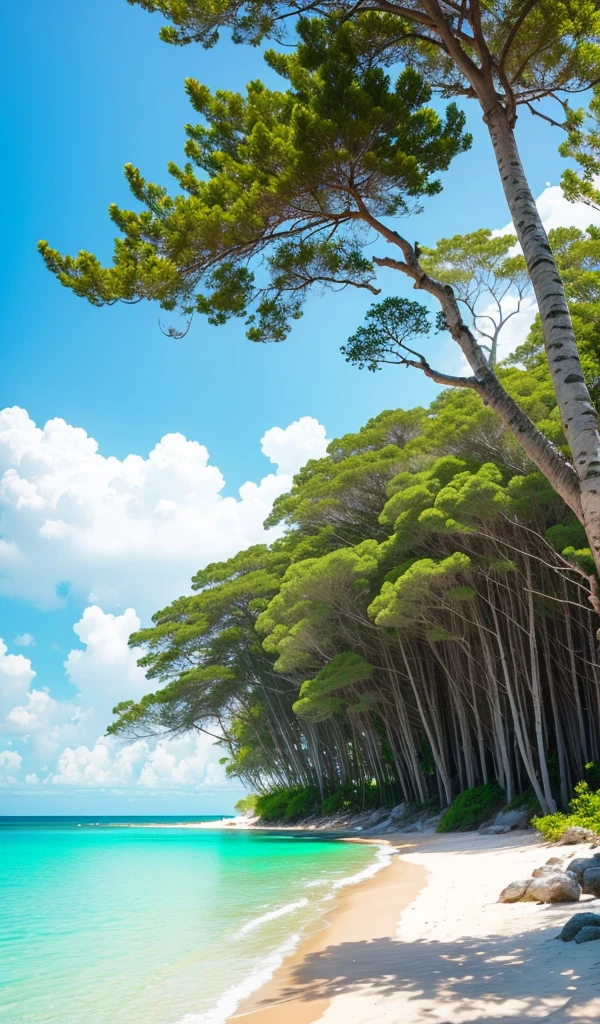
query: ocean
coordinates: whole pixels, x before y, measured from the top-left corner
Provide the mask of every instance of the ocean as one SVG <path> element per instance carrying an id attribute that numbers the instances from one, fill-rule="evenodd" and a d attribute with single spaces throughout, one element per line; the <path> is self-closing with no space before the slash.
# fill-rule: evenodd
<path id="1" fill-rule="evenodd" d="M 151 827 L 151 822 L 165 824 L 212 820 L 205 818 L 0 818 L 0 1022 L 9 1024 L 223 1024 L 241 1001 L 263 984 L 302 937 L 316 927 L 342 887 L 377 871 L 387 853 L 374 846 L 338 842 L 325 835 Z"/>

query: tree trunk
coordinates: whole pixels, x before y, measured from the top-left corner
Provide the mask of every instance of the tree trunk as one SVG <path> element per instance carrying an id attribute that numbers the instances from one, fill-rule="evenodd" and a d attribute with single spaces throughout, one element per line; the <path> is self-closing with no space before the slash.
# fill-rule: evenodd
<path id="1" fill-rule="evenodd" d="M 562 281 L 521 162 L 514 134 L 502 105 L 497 101 L 485 115 L 506 198 L 536 296 L 542 325 L 548 362 L 563 426 L 579 481 L 583 521 L 597 569 L 600 574 L 600 438 L 597 415 L 584 379 L 579 354 Z"/>

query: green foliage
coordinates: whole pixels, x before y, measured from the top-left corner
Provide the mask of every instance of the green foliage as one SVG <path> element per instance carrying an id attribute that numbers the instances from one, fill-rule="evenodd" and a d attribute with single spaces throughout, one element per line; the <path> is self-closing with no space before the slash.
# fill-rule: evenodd
<path id="1" fill-rule="evenodd" d="M 177 187 L 174 193 L 145 180 L 139 170 L 128 163 L 124 173 L 141 213 L 111 205 L 110 216 L 122 235 L 115 242 L 113 264 L 105 268 L 89 251 L 65 257 L 42 241 L 39 252 L 62 284 L 96 305 L 140 299 L 156 300 L 167 311 L 178 309 L 188 320 L 199 312 L 215 325 L 243 316 L 252 341 L 282 341 L 301 312 L 304 293 L 314 285 L 336 288 L 354 286 L 374 293 L 375 264 L 364 246 L 377 218 L 395 216 L 413 210 L 419 199 L 440 192 L 439 172 L 447 169 L 454 156 L 470 147 L 463 113 L 451 103 L 442 118 L 430 105 L 431 89 L 411 67 L 404 67 L 393 81 L 375 58 L 378 40 L 387 38 L 391 25 L 379 15 L 367 14 L 332 33 L 325 20 L 303 19 L 298 23 L 299 45 L 293 53 L 266 52 L 267 65 L 283 79 L 284 91 L 269 90 L 259 81 L 250 82 L 245 95 L 223 91 L 211 94 L 208 88 L 189 78 L 185 89 L 202 122 L 187 126 L 186 163 L 168 165 Z"/>
<path id="2" fill-rule="evenodd" d="M 351 813 L 378 808 L 383 803 L 382 794 L 378 785 L 372 779 L 367 785 L 358 785 L 354 783 L 349 783 L 332 793 L 323 800 L 321 807 L 321 815 L 329 815 L 344 812 Z"/>
<path id="3" fill-rule="evenodd" d="M 401 298 L 390 297 L 372 307 L 366 314 L 366 326 L 361 326 L 341 349 L 347 361 L 355 365 L 360 369 L 366 368 L 372 371 L 379 370 L 385 363 L 407 364 L 408 355 L 414 355 L 413 349 L 406 344 L 416 337 L 429 334 L 431 330 L 430 316 L 428 310 L 421 304 Z"/>
<path id="4" fill-rule="evenodd" d="M 526 809 L 530 812 L 532 817 L 541 813 L 541 809 L 538 801 L 532 789 L 528 788 L 521 793 L 514 797 L 512 801 L 503 808 L 507 811 L 514 810 Z"/>
<path id="5" fill-rule="evenodd" d="M 340 696 L 340 691 L 351 691 L 359 683 L 369 680 L 374 669 L 363 658 L 352 652 L 345 652 L 338 655 L 318 673 L 315 678 L 304 682 L 301 686 L 299 700 L 294 703 L 292 710 L 301 718 L 305 718 L 315 722 L 324 720 L 332 715 L 345 709 L 353 701 L 350 695 Z"/>
<path id="6" fill-rule="evenodd" d="M 255 805 L 255 810 L 260 819 L 266 823 L 291 823 L 314 812 L 319 806 L 318 790 L 312 786 L 295 786 L 276 789 L 264 795 L 259 796 Z"/>
<path id="7" fill-rule="evenodd" d="M 600 790 L 600 763 L 593 761 L 591 761 L 585 764 L 585 776 L 584 780 L 589 786 L 592 791 L 596 791 Z"/>
<path id="8" fill-rule="evenodd" d="M 257 794 L 250 794 L 238 800 L 234 806 L 234 809 L 238 815 L 256 811 L 257 802 L 259 798 Z"/>
<path id="9" fill-rule="evenodd" d="M 437 828 L 437 832 L 466 831 L 471 831 L 475 829 L 501 809 L 505 801 L 505 795 L 503 790 L 495 780 L 464 791 L 457 796 L 442 818 Z"/>
<path id="10" fill-rule="evenodd" d="M 588 829 L 600 835 L 600 790 L 593 791 L 587 781 L 581 781 L 575 787 L 575 796 L 570 802 L 571 813 L 568 815 L 559 813 L 533 818 L 532 823 L 537 830 L 550 842 L 556 842 L 570 826 L 578 826 Z"/>

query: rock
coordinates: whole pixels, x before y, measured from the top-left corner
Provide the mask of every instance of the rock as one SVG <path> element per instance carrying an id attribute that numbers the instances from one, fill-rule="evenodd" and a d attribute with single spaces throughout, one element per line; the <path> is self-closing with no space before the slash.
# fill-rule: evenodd
<path id="1" fill-rule="evenodd" d="M 393 821 L 397 821 L 406 815 L 407 811 L 407 804 L 405 800 L 403 802 L 394 807 L 390 813 L 390 817 L 391 817 Z"/>
<path id="2" fill-rule="evenodd" d="M 596 834 L 592 831 L 579 826 L 570 826 L 555 844 L 559 846 L 566 845 L 575 845 L 581 843 L 588 842 L 597 838 Z"/>
<path id="3" fill-rule="evenodd" d="M 497 824 L 493 824 L 486 827 L 479 829 L 480 834 L 485 835 L 496 835 L 503 834 L 507 833 L 511 831 L 510 827 Z"/>
<path id="4" fill-rule="evenodd" d="M 378 809 L 370 814 L 364 824 L 364 828 L 372 828 L 379 824 L 388 814 L 387 810 L 382 809 Z"/>
<path id="5" fill-rule="evenodd" d="M 574 902 L 578 901 L 581 895 L 581 888 L 575 879 L 563 872 L 556 873 L 536 878 L 532 880 L 525 897 L 526 901 L 535 901 L 545 903 L 553 903 Z"/>
<path id="6" fill-rule="evenodd" d="M 582 887 L 582 893 L 591 895 L 600 899 L 600 862 L 597 866 L 589 867 L 583 872 Z"/>
<path id="7" fill-rule="evenodd" d="M 573 875 L 579 884 L 582 885 L 584 872 L 588 869 L 594 869 L 600 867 L 599 861 L 592 857 L 588 858 L 576 858 L 568 864 L 566 870 L 569 874 Z"/>
<path id="8" fill-rule="evenodd" d="M 532 813 L 526 809 L 516 809 L 514 810 L 500 811 L 496 816 L 494 823 L 495 826 L 502 826 L 509 830 L 526 828 Z"/>
<path id="9" fill-rule="evenodd" d="M 542 877 L 559 873 L 562 873 L 562 869 L 559 864 L 546 864 L 533 870 L 532 875 L 535 878 Z M 574 878 L 576 876 L 570 875 Z"/>
<path id="10" fill-rule="evenodd" d="M 503 903 L 524 902 L 557 903 L 578 901 L 581 894 L 581 888 L 574 878 L 561 871 L 554 871 L 526 879 L 513 882 L 502 891 L 498 901 Z"/>
<path id="11" fill-rule="evenodd" d="M 585 926 L 600 927 L 600 915 L 588 912 L 576 914 L 566 923 L 557 938 L 564 942 L 572 941 L 578 933 Z"/>
<path id="12" fill-rule="evenodd" d="M 532 881 L 531 877 L 523 880 L 514 881 L 502 890 L 498 902 L 503 903 L 514 903 L 522 900 L 526 893 Z"/>
<path id="13" fill-rule="evenodd" d="M 562 865 L 562 857 L 552 857 L 547 860 L 546 865 L 546 866 L 553 865 L 558 866 Z"/>
<path id="14" fill-rule="evenodd" d="M 391 816 L 390 816 L 379 823 L 378 827 L 377 825 L 378 830 L 386 830 L 391 828 L 395 830 L 396 826 Z"/>
<path id="15" fill-rule="evenodd" d="M 584 943 L 589 941 L 600 940 L 600 926 L 585 926 L 578 932 L 574 938 L 575 943 Z"/>

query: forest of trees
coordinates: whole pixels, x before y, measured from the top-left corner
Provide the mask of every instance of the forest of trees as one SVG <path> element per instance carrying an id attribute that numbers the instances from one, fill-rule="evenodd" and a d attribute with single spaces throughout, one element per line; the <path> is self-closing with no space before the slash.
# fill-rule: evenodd
<path id="1" fill-rule="evenodd" d="M 194 595 L 178 598 L 130 641 L 147 649 L 141 663 L 161 687 L 136 705 L 124 704 L 111 732 L 126 736 L 201 728 L 224 736 L 228 772 L 258 791 L 274 786 L 314 785 L 324 797 L 344 786 L 368 786 L 374 778 L 384 801 L 403 797 L 420 804 L 435 796 L 446 806 L 457 791 L 496 778 L 508 797 L 531 788 L 544 812 L 566 803 L 587 762 L 600 758 L 600 669 L 590 588 L 594 567 L 581 525 L 488 407 L 471 390 L 447 389 L 426 409 L 386 411 L 356 433 L 331 442 L 327 458 L 309 463 L 296 478 L 291 493 L 277 500 L 268 524 L 286 524 L 286 534 L 269 546 L 252 547 L 226 562 L 208 566 L 193 578 Z M 592 384 L 600 375 L 597 339 L 600 323 L 600 232 L 559 229 L 550 236 L 566 280 L 586 373 Z M 537 321 L 524 345 L 497 371 L 503 384 L 559 449 L 565 444 Z"/>
<path id="2" fill-rule="evenodd" d="M 186 126 L 185 165 L 169 164 L 175 190 L 151 183 L 132 164 L 125 167 L 136 208 L 109 210 L 120 233 L 109 267 L 85 250 L 71 258 L 40 242 L 44 262 L 65 287 L 96 305 L 147 299 L 183 316 L 184 333 L 200 314 L 216 325 L 240 316 L 252 342 L 284 341 L 311 289 L 356 287 L 378 297 L 385 277 L 387 297 L 375 302 L 342 350 L 348 361 L 369 371 L 395 362 L 446 387 L 428 409 L 388 411 L 330 445 L 328 457 L 306 465 L 268 519 L 280 538 L 203 569 L 193 579 L 194 595 L 178 598 L 130 641 L 144 650 L 141 663 L 160 688 L 137 704 L 120 704 L 110 732 L 124 736 L 202 729 L 216 736 L 226 749 L 227 771 L 257 790 L 303 784 L 324 797 L 346 787 L 361 793 L 374 784 L 381 800 L 450 803 L 455 793 L 495 779 L 508 800 L 528 789 L 545 814 L 566 803 L 589 762 L 600 759 L 600 669 L 597 634 L 600 609 L 600 441 L 597 406 L 600 395 L 600 231 L 563 228 L 546 235 L 521 159 L 514 130 L 519 112 L 541 117 L 562 139 L 561 152 L 573 162 L 563 178 L 566 197 L 600 208 L 600 12 L 594 0 L 372 0 L 302 3 L 268 0 L 128 0 L 167 19 L 160 33 L 168 43 L 214 45 L 224 30 L 240 43 L 286 42 L 284 52 L 266 50 L 265 61 L 283 80 L 280 92 L 253 81 L 244 95 L 210 89 L 189 78 L 185 87 L 201 123 Z M 467 107 L 483 116 L 515 234 L 496 238 L 487 229 L 438 241 L 432 248 L 408 242 L 399 226 L 442 188 L 444 171 L 471 147 Z M 507 360 L 498 359 L 502 330 L 530 293 L 539 312 L 529 335 Z M 439 334 L 453 339 L 469 369 L 465 376 L 442 373 L 422 352 Z M 389 290 L 390 271 L 401 293 L 408 286 L 424 296 L 424 304 Z M 596 89 L 589 108 L 577 109 L 572 98 Z M 479 168 L 466 162 L 465 200 Z"/>

